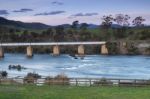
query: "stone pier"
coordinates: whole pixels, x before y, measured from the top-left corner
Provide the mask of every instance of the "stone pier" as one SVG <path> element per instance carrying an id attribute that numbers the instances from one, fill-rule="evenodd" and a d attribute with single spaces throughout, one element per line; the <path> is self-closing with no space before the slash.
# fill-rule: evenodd
<path id="1" fill-rule="evenodd" d="M 79 45 L 78 48 L 78 55 L 83 56 L 84 56 L 85 52 L 84 50 L 84 46 L 83 45 Z"/>
<path id="2" fill-rule="evenodd" d="M 60 49 L 58 45 L 54 45 L 56 46 L 53 46 L 53 55 L 56 56 L 60 55 Z"/>
<path id="3" fill-rule="evenodd" d="M 3 48 L 1 46 L 0 48 L 0 58 L 3 58 L 4 56 Z"/>
<path id="4" fill-rule="evenodd" d="M 102 45 L 101 46 L 101 54 L 106 55 L 108 54 L 108 50 L 105 44 L 104 44 Z"/>
<path id="5" fill-rule="evenodd" d="M 28 46 L 27 49 L 27 57 L 32 57 L 33 55 L 33 50 L 31 46 Z"/>

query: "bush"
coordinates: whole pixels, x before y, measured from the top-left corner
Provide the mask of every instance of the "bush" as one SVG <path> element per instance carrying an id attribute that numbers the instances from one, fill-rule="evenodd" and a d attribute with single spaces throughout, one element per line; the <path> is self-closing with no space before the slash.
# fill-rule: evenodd
<path id="1" fill-rule="evenodd" d="M 140 32 L 136 35 L 138 35 L 138 39 L 142 40 L 146 40 L 150 39 L 150 32 L 146 30 L 144 30 Z"/>
<path id="2" fill-rule="evenodd" d="M 129 56 L 130 55 L 135 55 L 139 54 L 138 48 L 133 45 L 135 44 L 130 44 L 127 48 Z"/>
<path id="3" fill-rule="evenodd" d="M 48 76 L 45 80 L 46 85 L 47 84 L 60 85 L 69 85 L 69 78 L 64 74 L 60 74 L 54 77 L 55 78 L 49 77 Z"/>
<path id="4" fill-rule="evenodd" d="M 38 74 L 36 73 L 28 73 L 26 77 L 24 79 L 24 83 L 35 83 L 33 82 L 38 81 L 36 80 L 42 77 Z"/>
<path id="5" fill-rule="evenodd" d="M 10 70 L 15 70 L 15 69 L 19 71 L 21 71 L 23 69 L 27 69 L 25 68 L 20 65 L 9 65 L 8 68 Z"/>
<path id="6" fill-rule="evenodd" d="M 5 78 L 9 75 L 8 74 L 7 71 L 0 71 L 0 77 Z"/>
<path id="7" fill-rule="evenodd" d="M 118 52 L 117 43 L 115 42 L 107 42 L 106 45 L 108 49 L 110 55 L 111 54 L 118 54 L 119 50 Z"/>

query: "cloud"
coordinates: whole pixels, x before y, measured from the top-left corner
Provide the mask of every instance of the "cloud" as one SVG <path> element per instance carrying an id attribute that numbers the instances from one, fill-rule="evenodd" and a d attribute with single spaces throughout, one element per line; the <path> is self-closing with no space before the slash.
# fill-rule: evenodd
<path id="1" fill-rule="evenodd" d="M 9 14 L 7 10 L 0 10 L 0 15 L 8 15 Z"/>
<path id="2" fill-rule="evenodd" d="M 94 16 L 99 14 L 97 13 L 76 13 L 78 14 L 71 15 L 69 18 L 81 17 L 86 16 Z"/>
<path id="3" fill-rule="evenodd" d="M 51 15 L 55 15 L 65 13 L 65 11 L 53 11 L 51 12 L 38 13 L 33 16 L 44 16 Z"/>
<path id="4" fill-rule="evenodd" d="M 24 8 L 19 10 L 15 10 L 12 12 L 26 12 L 33 11 L 33 9 Z"/>
<path id="5" fill-rule="evenodd" d="M 51 2 L 51 4 L 56 5 L 63 5 L 64 3 L 57 1 L 53 1 L 55 2 Z"/>

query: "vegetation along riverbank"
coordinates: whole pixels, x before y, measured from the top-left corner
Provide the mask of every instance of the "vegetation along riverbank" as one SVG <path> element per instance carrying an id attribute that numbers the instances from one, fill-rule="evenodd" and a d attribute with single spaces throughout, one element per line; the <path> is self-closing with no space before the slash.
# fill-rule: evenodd
<path id="1" fill-rule="evenodd" d="M 100 23 L 100 25 L 89 24 L 85 23 L 80 23 L 79 21 L 75 21 L 70 24 L 64 24 L 56 26 L 51 26 L 39 23 L 24 23 L 6 19 L 2 17 L 0 17 L 0 42 L 52 42 L 56 42 L 87 41 L 108 41 L 107 45 L 109 49 L 109 54 L 120 54 L 137 55 L 141 54 L 142 55 L 150 55 L 150 26 L 145 25 L 144 23 L 146 20 L 142 17 L 137 16 L 137 17 L 130 19 L 132 18 L 128 15 L 121 14 L 118 14 L 114 15 L 107 15 L 102 17 L 102 23 Z M 86 46 L 86 54 L 96 54 L 100 52 L 99 47 L 101 46 L 95 46 L 91 45 L 93 46 Z M 34 53 L 48 53 L 52 52 L 51 47 L 41 47 L 43 48 L 34 47 Z M 64 46 L 66 47 L 61 47 L 61 53 L 69 53 L 71 54 L 76 52 L 75 46 Z M 25 48 L 19 47 L 17 48 L 5 48 L 6 53 L 7 52 L 25 52 Z"/>

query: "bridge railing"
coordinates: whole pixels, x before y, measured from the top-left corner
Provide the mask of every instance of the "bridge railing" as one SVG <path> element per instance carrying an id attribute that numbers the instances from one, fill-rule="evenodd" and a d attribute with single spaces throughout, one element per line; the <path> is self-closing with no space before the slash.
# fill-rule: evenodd
<path id="1" fill-rule="evenodd" d="M 20 43 L 22 42 L 18 43 L 0 43 L 0 46 L 31 46 L 29 45 L 34 46 L 44 46 L 57 45 L 97 45 L 101 44 L 99 45 L 107 43 L 104 41 L 96 41 L 94 42 L 42 42 L 34 43 L 36 42 L 26 43 Z"/>

